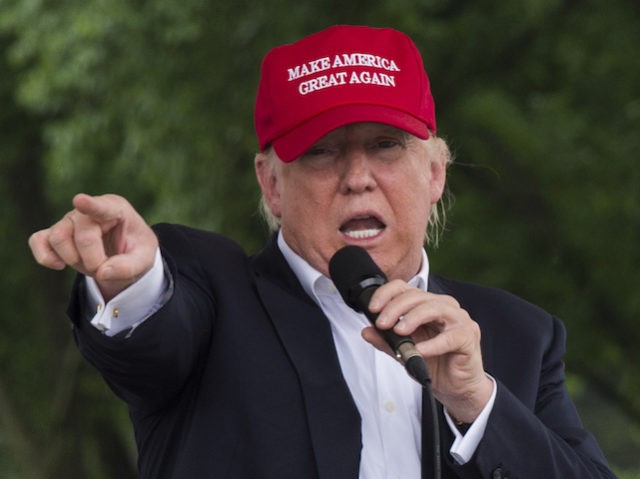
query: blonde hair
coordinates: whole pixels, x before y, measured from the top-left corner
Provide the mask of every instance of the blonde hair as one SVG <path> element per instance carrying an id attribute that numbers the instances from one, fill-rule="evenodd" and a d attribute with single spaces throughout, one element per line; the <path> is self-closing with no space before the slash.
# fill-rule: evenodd
<path id="1" fill-rule="evenodd" d="M 437 247 L 441 236 L 445 229 L 446 215 L 450 198 L 448 190 L 445 188 L 442 196 L 438 202 L 432 206 L 427 229 L 425 232 L 425 243 L 433 247 Z M 421 140 L 423 144 L 428 158 L 433 158 L 444 157 L 445 165 L 447 168 L 453 161 L 453 156 L 448 145 L 445 140 L 432 134 L 428 140 Z M 259 207 L 261 215 L 265 222 L 271 232 L 277 231 L 280 226 L 280 220 L 271 211 L 262 193 Z M 272 147 L 268 147 L 265 151 L 256 155 L 265 155 L 268 161 L 268 168 L 275 169 L 275 162 L 280 160 Z"/>

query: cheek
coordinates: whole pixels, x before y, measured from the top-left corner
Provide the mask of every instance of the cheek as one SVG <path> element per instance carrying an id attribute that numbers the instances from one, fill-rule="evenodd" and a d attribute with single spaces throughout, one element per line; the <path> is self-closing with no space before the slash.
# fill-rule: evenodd
<path id="1" fill-rule="evenodd" d="M 427 226 L 431 209 L 431 205 L 428 198 L 418 195 L 414 195 L 408 199 L 408 203 L 402 212 L 402 222 L 406 227 L 406 233 L 411 237 L 415 236 L 422 237 Z"/>
<path id="2" fill-rule="evenodd" d="M 412 237 L 416 235 L 421 238 L 426 228 L 429 218 L 434 197 L 434 193 L 430 188 L 429 175 L 418 173 L 414 171 L 412 175 L 404 177 L 404 181 L 393 189 L 388 197 L 392 205 L 400 226 L 404 231 Z"/>
<path id="3" fill-rule="evenodd" d="M 297 229 L 304 224 L 306 229 L 311 228 L 315 228 L 325 223 L 325 216 L 328 212 L 329 208 L 329 204 L 325 201 L 326 197 L 318 188 L 310 188 L 303 184 L 302 186 L 284 189 L 280 197 L 280 204 L 282 216 L 281 220 L 288 223 L 291 228 Z"/>

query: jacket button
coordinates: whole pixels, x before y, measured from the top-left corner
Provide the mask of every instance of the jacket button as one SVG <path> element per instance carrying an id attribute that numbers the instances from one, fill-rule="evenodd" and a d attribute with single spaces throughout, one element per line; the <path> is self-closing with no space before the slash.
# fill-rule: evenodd
<path id="1" fill-rule="evenodd" d="M 501 467 L 497 467 L 497 468 L 493 470 L 492 477 L 492 479 L 509 479 L 504 476 L 503 475 L 503 470 Z"/>

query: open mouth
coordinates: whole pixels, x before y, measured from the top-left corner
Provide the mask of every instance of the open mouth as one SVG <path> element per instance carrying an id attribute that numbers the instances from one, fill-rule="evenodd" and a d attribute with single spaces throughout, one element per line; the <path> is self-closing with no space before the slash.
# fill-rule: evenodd
<path id="1" fill-rule="evenodd" d="M 340 231 L 348 237 L 354 239 L 366 239 L 374 237 L 381 233 L 387 226 L 374 216 L 362 216 L 353 218 L 347 221 L 340 227 Z"/>

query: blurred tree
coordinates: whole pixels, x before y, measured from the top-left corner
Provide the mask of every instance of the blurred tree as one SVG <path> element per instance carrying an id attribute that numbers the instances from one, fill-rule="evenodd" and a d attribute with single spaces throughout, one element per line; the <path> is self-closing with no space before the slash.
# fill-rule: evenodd
<path id="1" fill-rule="evenodd" d="M 0 377 L 0 477 L 135 477 L 135 452 L 124 407 L 114 399 L 95 372 L 80 361 L 62 315 L 72 274 L 53 273 L 34 266 L 25 245 L 29 233 L 48 224 L 67 210 L 72 194 L 113 192 L 125 195 L 151 221 L 175 221 L 227 233 L 255 252 L 267 234 L 256 214 L 258 192 L 251 164 L 256 145 L 250 123 L 260 60 L 269 48 L 337 22 L 397 27 L 411 35 L 423 52 L 438 105 L 439 132 L 448 137 L 459 158 L 450 171 L 455 204 L 441 248 L 431 253 L 435 271 L 509 289 L 563 317 L 569 329 L 568 367 L 580 376 L 571 382 L 574 395 L 593 389 L 640 425 L 640 376 L 638 356 L 640 301 L 633 288 L 639 283 L 640 170 L 632 163 L 640 150 L 640 60 L 631 51 L 640 39 L 640 8 L 632 2 L 536 0 L 462 2 L 451 0 L 324 1 L 292 4 L 283 0 L 206 1 L 44 0 L 0 0 L 0 200 L 3 204 L 1 263 L 5 273 L 0 279 L 0 360 L 5 366 Z M 619 436 L 602 432 L 609 451 L 621 450 Z M 628 468 L 638 459 L 628 453 L 615 459 Z M 638 435 L 624 437 L 628 444 L 640 446 Z"/>
<path id="2" fill-rule="evenodd" d="M 508 7 L 497 2 L 494 9 L 485 8 L 459 15 L 446 32 L 455 36 L 456 25 L 476 41 L 459 44 L 462 57 L 472 59 L 464 68 L 473 73 L 472 86 L 466 88 L 462 73 L 446 83 L 445 108 L 440 117 L 448 130 L 466 133 L 455 140 L 460 161 L 452 172 L 452 188 L 458 200 L 451 216 L 451 232 L 434 261 L 482 282 L 505 286 L 544 305 L 563 318 L 570 330 L 569 361 L 571 369 L 588 378 L 640 422 L 640 378 L 630 364 L 640 364 L 640 331 L 635 322 L 640 310 L 635 288 L 640 282 L 640 172 L 634 165 L 640 146 L 640 58 L 630 54 L 628 46 L 640 41 L 638 5 L 620 1 L 602 6 L 592 2 L 546 2 Z M 503 32 L 498 43 L 490 28 Z"/>

